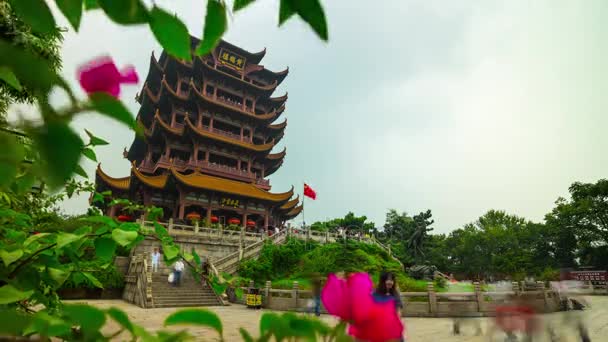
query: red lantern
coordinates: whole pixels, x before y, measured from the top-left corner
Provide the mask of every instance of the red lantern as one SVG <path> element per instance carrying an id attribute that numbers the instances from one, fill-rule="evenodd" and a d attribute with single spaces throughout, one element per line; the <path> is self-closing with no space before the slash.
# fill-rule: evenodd
<path id="1" fill-rule="evenodd" d="M 246 223 L 248 227 L 254 227 L 256 225 L 255 221 L 251 220 L 248 220 Z"/>
<path id="2" fill-rule="evenodd" d="M 132 221 L 132 217 L 128 215 L 123 215 L 125 214 L 121 215 L 120 215 L 117 217 L 118 221 L 123 222 L 130 222 Z"/>
<path id="3" fill-rule="evenodd" d="M 201 216 L 201 215 L 195 212 L 192 212 L 188 214 L 187 213 L 186 218 L 189 220 L 200 220 Z"/>
<path id="4" fill-rule="evenodd" d="M 228 223 L 234 225 L 236 225 L 240 224 L 240 220 L 236 218 L 232 218 L 228 220 Z"/>
<path id="5" fill-rule="evenodd" d="M 215 223 L 219 222 L 219 218 L 216 216 L 211 216 L 211 223 Z"/>

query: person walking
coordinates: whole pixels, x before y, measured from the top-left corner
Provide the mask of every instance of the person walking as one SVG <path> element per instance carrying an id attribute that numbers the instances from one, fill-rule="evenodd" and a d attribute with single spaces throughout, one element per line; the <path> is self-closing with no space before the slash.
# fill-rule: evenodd
<path id="1" fill-rule="evenodd" d="M 152 268 L 152 272 L 154 273 L 158 272 L 159 265 L 160 259 L 160 253 L 158 249 L 159 248 L 154 248 L 154 250 L 151 257 Z"/>
<path id="2" fill-rule="evenodd" d="M 313 281 L 312 287 L 314 306 L 314 312 L 317 317 L 320 316 L 321 295 L 322 287 L 322 283 L 321 279 L 317 277 Z"/>
<path id="3" fill-rule="evenodd" d="M 181 281 L 181 276 L 184 269 L 184 264 L 182 260 L 180 258 L 174 265 L 174 286 L 179 286 Z"/>

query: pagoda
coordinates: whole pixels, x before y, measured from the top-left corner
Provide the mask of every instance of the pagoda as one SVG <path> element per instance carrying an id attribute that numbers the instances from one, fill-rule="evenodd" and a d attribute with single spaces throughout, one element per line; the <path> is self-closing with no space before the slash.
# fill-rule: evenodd
<path id="1" fill-rule="evenodd" d="M 123 154 L 131 163 L 130 177 L 112 178 L 98 166 L 96 173 L 96 187 L 98 192 L 111 190 L 113 198 L 127 198 L 136 203 L 164 208 L 164 220 L 189 221 L 194 219 L 209 223 L 231 224 L 249 228 L 266 229 L 270 226 L 280 226 L 300 213 L 302 209 L 292 187 L 290 191 L 274 193 L 267 178 L 279 169 L 286 155 L 285 149 L 276 153 L 270 153 L 284 135 L 287 121 L 273 123 L 284 113 L 287 96 L 271 97 L 289 71 L 273 72 L 259 64 L 267 51 L 252 53 L 222 40 L 211 53 L 203 56 L 192 56 L 192 63 L 177 59 L 163 52 L 158 61 L 152 53 L 148 74 L 142 90 L 135 99 L 141 106 L 136 118 L 144 134 L 136 136 L 130 148 Z M 101 206 L 108 216 L 117 216 L 122 209 L 107 203 Z M 192 50 L 200 41 L 192 37 Z"/>

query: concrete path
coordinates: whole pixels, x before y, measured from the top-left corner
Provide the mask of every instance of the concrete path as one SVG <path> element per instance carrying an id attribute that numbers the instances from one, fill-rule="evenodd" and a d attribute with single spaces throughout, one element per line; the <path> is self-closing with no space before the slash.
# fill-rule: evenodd
<path id="1" fill-rule="evenodd" d="M 476 337 L 472 324 L 463 326 L 461 336 L 452 336 L 452 320 L 441 318 L 404 318 L 408 334 L 408 342 L 429 341 L 443 341 L 450 342 L 465 341 L 469 342 L 484 341 L 491 341 L 486 334 L 492 323 L 492 319 L 471 319 L 470 323 L 480 323 L 484 334 Z M 253 336 L 259 336 L 258 324 L 264 310 L 251 310 L 239 305 L 233 305 L 224 307 L 206 307 L 218 314 L 223 322 L 226 341 L 241 341 L 238 329 L 242 327 L 249 331 Z M 85 302 L 100 308 L 117 307 L 125 311 L 133 322 L 153 331 L 161 329 L 164 318 L 177 309 L 171 308 L 143 309 L 119 300 L 93 300 L 91 301 L 65 301 L 69 303 L 81 303 Z M 608 297 L 587 297 L 592 305 L 592 309 L 585 313 L 585 321 L 589 328 L 592 341 L 608 341 Z M 197 341 L 216 341 L 216 334 L 208 329 L 188 326 L 188 331 L 197 337 Z M 544 320 L 557 322 L 560 326 L 564 326 L 564 319 L 568 320 L 562 313 L 557 314 L 545 315 Z M 104 329 L 109 334 L 118 330 L 118 326 L 112 321 Z M 337 322 L 333 317 L 324 315 L 321 319 L 333 325 Z M 560 342 L 573 341 L 578 341 L 574 336 L 565 336 Z M 543 336 L 533 341 L 549 341 Z M 126 340 L 128 335 L 119 336 L 118 340 Z M 167 330 L 178 331 L 185 328 L 172 328 Z M 495 341 L 505 341 L 497 335 Z"/>

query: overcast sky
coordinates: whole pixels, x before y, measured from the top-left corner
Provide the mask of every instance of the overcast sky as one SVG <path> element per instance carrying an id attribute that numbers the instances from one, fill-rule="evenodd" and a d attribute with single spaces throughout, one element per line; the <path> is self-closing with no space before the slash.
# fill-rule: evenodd
<path id="1" fill-rule="evenodd" d="M 367 216 L 380 227 L 389 207 L 412 214 L 431 208 L 437 232 L 447 232 L 474 220 L 489 209 L 500 209 L 540 221 L 558 196 L 566 196 L 568 186 L 575 181 L 593 182 L 605 177 L 608 165 L 607 142 L 608 75 L 606 25 L 608 2 L 601 0 L 500 0 L 496 1 L 394 0 L 389 1 L 323 0 L 329 24 L 330 43 L 324 44 L 299 20 L 294 18 L 281 28 L 277 28 L 278 0 L 258 0 L 253 6 L 233 17 L 225 39 L 252 52 L 268 48 L 262 64 L 275 72 L 289 66 L 290 74 L 275 95 L 290 92 L 285 114 L 289 121 L 286 136 L 275 150 L 288 146 L 284 166 L 270 178 L 275 192 L 287 191 L 293 183 L 300 192 L 304 180 L 319 192 L 317 201 L 306 201 L 306 222 L 341 216 L 350 211 Z M 161 50 L 147 27 L 124 28 L 114 25 L 97 12 L 87 12 L 79 33 L 67 32 L 63 48 L 64 76 L 73 82 L 77 65 L 95 56 L 109 53 L 119 65 L 134 64 L 143 80 L 147 74 L 150 52 Z M 122 149 L 129 146 L 134 134 L 109 120 L 91 115 L 80 118 L 74 125 L 79 129 L 86 127 L 112 143 L 96 151 L 105 171 L 114 177 L 127 176 L 130 164 L 122 158 Z M 177 13 L 194 35 L 201 36 L 205 1 L 165 0 L 156 3 Z M 141 85 L 123 88 L 123 100 L 135 114 L 139 108 L 134 98 Z M 65 212 L 82 212 L 87 205 L 85 197 L 65 203 Z M 93 176 L 95 164 L 85 161 L 86 170 Z"/>

